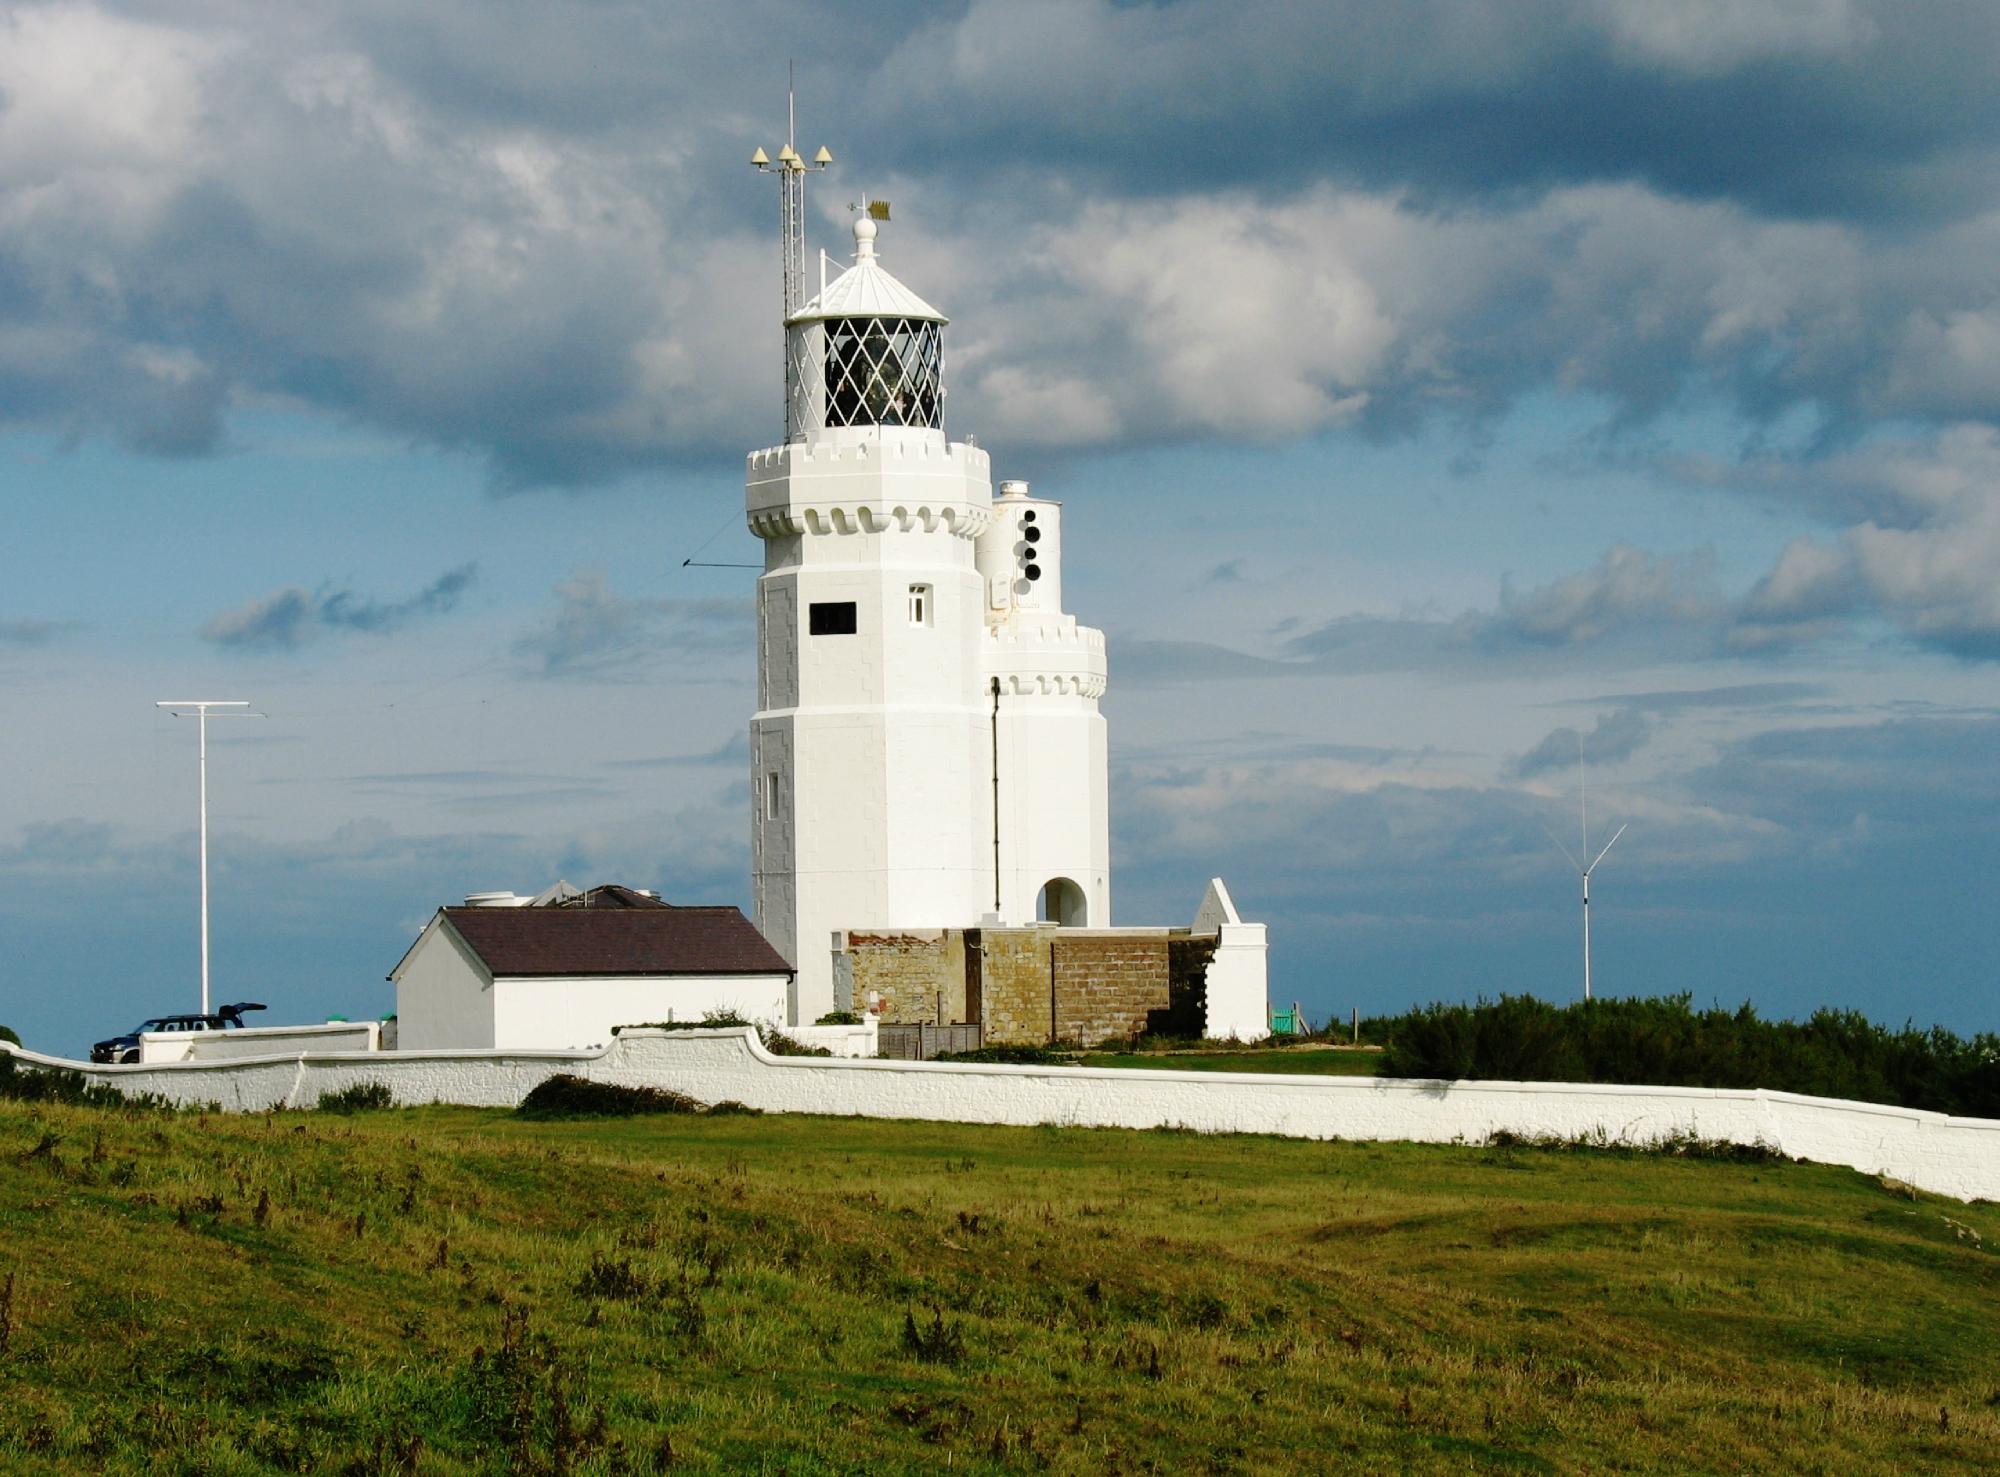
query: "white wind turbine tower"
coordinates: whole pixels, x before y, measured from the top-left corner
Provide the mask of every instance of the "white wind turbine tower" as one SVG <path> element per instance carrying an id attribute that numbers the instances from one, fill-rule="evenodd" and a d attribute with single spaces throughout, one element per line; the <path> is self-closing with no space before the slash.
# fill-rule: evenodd
<path id="1" fill-rule="evenodd" d="M 1580 852 L 1573 856 L 1551 829 L 1548 834 L 1578 873 L 1581 881 L 1583 920 L 1583 994 L 1586 1001 L 1593 999 L 1592 990 L 1589 898 L 1591 874 L 1603 860 L 1627 827 L 1623 823 L 1600 851 L 1586 864 L 1579 860 L 1579 856 L 1590 856 L 1583 734 L 1578 731 L 1579 760 Z"/>

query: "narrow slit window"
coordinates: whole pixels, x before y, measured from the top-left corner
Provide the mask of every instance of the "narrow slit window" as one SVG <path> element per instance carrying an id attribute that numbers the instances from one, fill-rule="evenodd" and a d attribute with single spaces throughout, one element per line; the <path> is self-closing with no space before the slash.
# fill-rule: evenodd
<path id="1" fill-rule="evenodd" d="M 780 777 L 776 771 L 767 772 L 766 783 L 766 804 L 767 816 L 774 818 L 778 815 L 780 800 Z"/>
<path id="2" fill-rule="evenodd" d="M 809 633 L 814 636 L 829 635 L 852 635 L 858 632 L 857 609 L 856 601 L 841 602 L 812 602 L 809 606 Z"/>
<path id="3" fill-rule="evenodd" d="M 927 626 L 931 624 L 931 587 L 926 584 L 914 584 L 909 587 L 908 600 L 909 621 L 912 626 Z"/>

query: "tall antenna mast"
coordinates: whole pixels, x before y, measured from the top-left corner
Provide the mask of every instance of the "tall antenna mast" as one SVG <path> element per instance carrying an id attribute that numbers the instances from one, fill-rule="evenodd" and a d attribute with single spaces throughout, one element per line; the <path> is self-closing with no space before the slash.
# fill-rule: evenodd
<path id="1" fill-rule="evenodd" d="M 1578 858 L 1590 856 L 1587 811 L 1587 784 L 1583 734 L 1579 731 L 1577 736 L 1579 749 L 1579 771 L 1580 851 L 1573 855 L 1551 829 L 1550 838 L 1577 871 L 1581 880 L 1583 953 L 1583 994 L 1586 1001 L 1593 999 L 1589 899 L 1590 876 L 1622 835 L 1627 826 L 1622 824 L 1607 843 L 1587 864 Z"/>
<path id="2" fill-rule="evenodd" d="M 807 173 L 822 171 L 834 162 L 829 150 L 822 146 L 809 164 L 796 150 L 796 113 L 793 63 L 788 62 L 787 137 L 774 162 L 760 146 L 750 161 L 761 172 L 778 174 L 780 183 L 783 260 L 782 308 L 784 318 L 790 318 L 805 303 L 804 284 L 805 181 Z"/>
<path id="3" fill-rule="evenodd" d="M 264 713 L 236 711 L 249 708 L 246 700 L 167 700 L 156 702 L 156 707 L 177 718 L 193 713 L 198 720 L 198 777 L 200 904 L 200 1013 L 209 1015 L 210 995 L 208 833 L 206 726 L 210 718 L 264 718 Z"/>

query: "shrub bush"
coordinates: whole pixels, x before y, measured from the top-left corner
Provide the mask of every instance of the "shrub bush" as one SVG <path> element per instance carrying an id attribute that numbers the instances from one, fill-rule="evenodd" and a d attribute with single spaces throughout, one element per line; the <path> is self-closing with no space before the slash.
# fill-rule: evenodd
<path id="1" fill-rule="evenodd" d="M 1385 1043 L 1381 1074 L 1394 1077 L 1560 1081 L 1766 1089 L 1898 1105 L 1969 1116 L 2000 1117 L 2000 1037 L 1986 1032 L 1967 1040 L 1941 1028 L 1890 1030 L 1853 1011 L 1820 1010 L 1804 1022 L 1760 1020 L 1751 1006 L 1695 1012 L 1683 995 L 1652 999 L 1600 1000 L 1559 1007 L 1522 995 L 1464 1005 L 1435 1004 L 1367 1024 Z"/>
<path id="2" fill-rule="evenodd" d="M 4 1025 L 0 1025 L 0 1040 L 18 1046 L 22 1044 L 21 1039 L 15 1031 Z"/>
<path id="3" fill-rule="evenodd" d="M 337 1091 L 321 1093 L 316 1105 L 318 1111 L 345 1115 L 361 1111 L 386 1109 L 393 1106 L 393 1096 L 389 1087 L 381 1082 L 372 1081 L 353 1084 Z"/>
<path id="4" fill-rule="evenodd" d="M 935 1060 L 946 1062 L 1068 1066 L 1076 1064 L 1068 1054 L 1035 1045 L 992 1045 L 961 1052 L 939 1054 Z"/>
<path id="5" fill-rule="evenodd" d="M 58 1103 L 68 1105 L 141 1111 L 172 1111 L 175 1106 L 156 1094 L 126 1094 L 108 1084 L 93 1084 L 81 1073 L 69 1069 L 20 1067 L 10 1054 L 0 1054 L 0 1099 L 33 1103 Z"/>
<path id="6" fill-rule="evenodd" d="M 557 1074 L 544 1080 L 528 1093 L 516 1111 L 518 1117 L 543 1120 L 601 1117 L 625 1117 L 660 1114 L 693 1114 L 703 1112 L 703 1105 L 691 1097 L 665 1089 L 599 1083 L 569 1074 Z"/>
<path id="7" fill-rule="evenodd" d="M 827 1048 L 810 1046 L 780 1031 L 770 1028 L 760 1028 L 760 1034 L 766 1050 L 778 1056 L 813 1057 L 830 1057 L 833 1053 Z"/>
<path id="8" fill-rule="evenodd" d="M 824 1026 L 837 1025 L 858 1025 L 866 1023 L 863 1016 L 851 1010 L 836 1010 L 827 1013 L 816 1020 L 815 1024 Z"/>

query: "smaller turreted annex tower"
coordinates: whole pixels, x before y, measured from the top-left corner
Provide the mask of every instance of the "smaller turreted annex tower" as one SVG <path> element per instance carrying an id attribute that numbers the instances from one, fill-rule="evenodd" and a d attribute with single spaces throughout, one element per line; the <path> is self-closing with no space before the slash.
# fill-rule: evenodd
<path id="1" fill-rule="evenodd" d="M 986 451 L 945 437 L 944 316 L 890 274 L 876 255 L 879 208 L 856 218 L 853 264 L 830 280 L 823 255 L 819 294 L 802 304 L 788 176 L 784 443 L 748 456 L 747 521 L 766 551 L 757 593 L 758 709 L 751 723 L 754 921 L 798 972 L 793 1020 L 808 1023 L 833 1006 L 834 937 L 843 930 L 948 929 L 1036 920 L 1102 928 L 1110 923 L 1106 729 L 1097 705 L 1107 683 L 1104 638 L 1061 610 L 1061 506 L 1008 481 L 994 497 Z"/>

